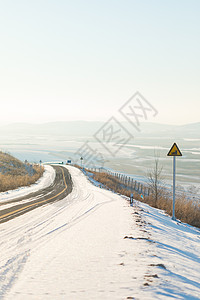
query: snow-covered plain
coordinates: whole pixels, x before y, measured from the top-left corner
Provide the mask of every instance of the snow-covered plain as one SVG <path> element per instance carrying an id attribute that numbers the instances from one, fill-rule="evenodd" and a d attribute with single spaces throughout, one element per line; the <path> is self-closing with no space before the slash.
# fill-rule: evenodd
<path id="1" fill-rule="evenodd" d="M 133 207 L 130 207 L 127 198 L 99 188 L 91 184 L 81 171 L 73 167 L 68 166 L 74 185 L 72 193 L 61 201 L 41 207 L 6 223 L 0 225 L 0 299 L 68 299 L 72 300 L 87 299 L 199 299 L 200 293 L 200 231 L 193 227 L 173 221 L 163 212 L 136 201 Z"/>

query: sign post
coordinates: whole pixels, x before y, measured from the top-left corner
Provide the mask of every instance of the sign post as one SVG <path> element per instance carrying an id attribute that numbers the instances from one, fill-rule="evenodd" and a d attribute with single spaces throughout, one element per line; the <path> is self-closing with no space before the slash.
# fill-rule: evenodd
<path id="1" fill-rule="evenodd" d="M 40 162 L 40 171 L 41 173 L 41 168 L 42 160 L 40 160 L 39 164 Z"/>
<path id="2" fill-rule="evenodd" d="M 133 206 L 133 193 L 131 193 L 130 198 L 130 206 Z"/>
<path id="3" fill-rule="evenodd" d="M 81 168 L 83 168 L 83 157 L 80 158 L 81 162 Z"/>
<path id="4" fill-rule="evenodd" d="M 174 143 L 171 148 L 167 155 L 169 156 L 173 156 L 173 205 L 172 209 L 173 207 L 172 214 L 172 220 L 175 220 L 175 192 L 176 176 L 176 156 L 182 156 L 182 154 L 178 147 L 176 143 Z"/>

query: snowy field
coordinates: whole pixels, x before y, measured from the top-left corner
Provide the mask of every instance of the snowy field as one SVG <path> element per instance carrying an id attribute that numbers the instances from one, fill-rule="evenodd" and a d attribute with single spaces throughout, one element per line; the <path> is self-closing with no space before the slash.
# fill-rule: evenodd
<path id="1" fill-rule="evenodd" d="M 85 299 L 89 300 L 116 299 L 200 299 L 200 231 L 194 227 L 173 221 L 164 212 L 135 201 L 132 208 L 126 198 L 120 196 L 92 185 L 80 170 L 68 166 L 74 185 L 72 193 L 61 201 L 41 207 L 6 223 L 0 224 L 0 254 L 0 299 L 67 299 L 74 300 Z M 53 178 L 53 173 L 49 170 L 49 177 Z M 40 183 L 40 188 L 44 185 Z"/>

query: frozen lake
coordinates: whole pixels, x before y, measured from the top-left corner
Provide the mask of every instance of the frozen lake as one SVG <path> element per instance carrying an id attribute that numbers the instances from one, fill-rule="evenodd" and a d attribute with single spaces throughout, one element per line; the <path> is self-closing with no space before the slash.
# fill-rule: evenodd
<path id="1" fill-rule="evenodd" d="M 103 155 L 104 161 L 103 166 L 96 162 L 96 166 L 101 166 L 132 176 L 139 181 L 145 180 L 147 173 L 153 168 L 154 164 L 155 156 L 159 155 L 160 166 L 163 166 L 163 173 L 168 184 L 172 183 L 172 158 L 167 156 L 167 154 L 175 139 L 169 139 L 157 136 L 153 136 L 149 137 L 139 136 L 130 141 L 122 147 L 113 155 L 100 143 L 97 142 L 94 138 L 89 135 L 76 136 L 72 136 L 49 134 L 15 134 L 9 133 L 0 135 L 1 150 L 10 153 L 22 161 L 26 160 L 37 163 L 41 160 L 44 162 L 56 161 L 54 162 L 66 162 L 69 158 L 73 162 L 76 158 L 80 164 L 80 157 L 84 156 L 83 164 L 86 164 L 85 153 L 84 155 L 85 141 L 94 150 L 99 152 Z M 183 155 L 177 158 L 177 184 L 186 187 L 193 185 L 200 187 L 200 139 L 196 138 L 191 139 L 187 138 L 180 138 L 176 141 Z"/>

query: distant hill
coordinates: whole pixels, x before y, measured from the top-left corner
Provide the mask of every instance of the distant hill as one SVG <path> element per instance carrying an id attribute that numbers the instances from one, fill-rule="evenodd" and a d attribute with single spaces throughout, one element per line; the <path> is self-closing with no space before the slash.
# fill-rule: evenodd
<path id="1" fill-rule="evenodd" d="M 189 124 L 183 125 L 173 125 L 154 123 L 146 122 L 142 123 L 140 127 L 141 131 L 139 132 L 136 131 L 131 124 L 128 124 L 127 127 L 129 130 L 132 130 L 134 136 L 138 136 L 145 137 L 145 136 L 152 137 L 150 136 L 156 137 L 160 137 L 160 136 L 168 138 L 194 138 L 199 139 L 200 137 L 200 122 L 196 123 Z"/>
<path id="2" fill-rule="evenodd" d="M 94 122 L 78 121 L 74 121 L 72 122 L 52 122 L 41 124 L 18 123 L 15 123 L 0 127 L 0 133 L 9 134 L 13 135 L 13 133 L 25 134 L 44 135 L 62 135 L 73 136 L 92 135 L 105 123 L 99 122 Z"/>
<path id="3" fill-rule="evenodd" d="M 41 124 L 17 123 L 10 124 L 8 125 L 0 126 L 0 134 L 7 135 L 19 134 L 40 135 L 45 135 L 54 136 L 58 135 L 61 136 L 88 136 L 92 137 L 106 122 L 92 121 L 69 121 L 67 122 L 52 122 Z M 145 122 L 141 123 L 140 128 L 140 132 L 137 131 L 133 125 L 127 122 L 120 122 L 125 127 L 135 136 L 160 136 L 161 133 L 162 136 L 178 138 L 200 138 L 200 122 L 196 123 L 189 124 L 183 125 L 171 125 L 155 123 Z"/>
<path id="4" fill-rule="evenodd" d="M 26 164 L 15 158 L 9 154 L 0 151 L 0 192 L 4 192 L 6 191 L 15 189 L 24 186 L 28 186 L 36 182 L 42 175 L 44 171 L 44 168 L 39 166 L 40 165 L 33 165 L 33 166 L 27 163 Z"/>
<path id="5" fill-rule="evenodd" d="M 24 163 L 7 153 L 1 152 L 0 150 L 0 173 L 4 175 L 21 176 L 30 175 L 34 175 L 36 172 L 32 167 L 31 165 L 27 164 Z"/>

